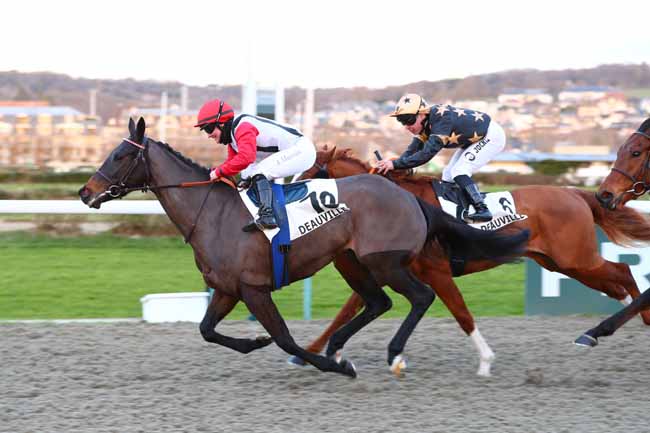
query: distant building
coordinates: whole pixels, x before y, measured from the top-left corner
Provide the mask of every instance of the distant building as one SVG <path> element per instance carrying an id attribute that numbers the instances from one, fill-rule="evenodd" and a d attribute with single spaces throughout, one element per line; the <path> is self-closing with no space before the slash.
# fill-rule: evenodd
<path id="1" fill-rule="evenodd" d="M 618 93 L 618 91 L 609 87 L 597 86 L 579 86 L 565 89 L 558 94 L 558 101 L 562 104 L 575 104 L 587 102 L 593 102 L 602 99 L 610 93 Z"/>
<path id="2" fill-rule="evenodd" d="M 541 104 L 549 104 L 553 103 L 553 96 L 543 89 L 528 88 L 524 89 L 506 89 L 499 95 L 497 99 L 500 104 L 511 107 L 523 107 L 524 105 L 536 103 Z"/>
<path id="3" fill-rule="evenodd" d="M 25 165 L 58 168 L 72 161 L 78 166 L 95 165 L 105 156 L 98 133 L 98 119 L 87 115 L 71 107 L 63 106 L 48 106 L 39 101 L 32 103 L 18 103 L 10 101 L 5 105 L 0 105 L 0 165 L 14 166 Z"/>
<path id="4" fill-rule="evenodd" d="M 166 112 L 164 117 L 161 117 L 161 108 L 151 108 L 131 107 L 122 114 L 118 120 L 110 122 L 111 127 L 106 129 L 104 135 L 106 139 L 115 143 L 124 135 L 129 118 L 136 119 L 140 117 L 144 117 L 147 127 L 147 133 L 151 138 L 156 139 L 161 136 L 161 129 L 164 128 L 165 141 L 169 143 L 173 148 L 188 157 L 206 165 L 212 165 L 217 161 L 225 158 L 227 150 L 225 146 L 217 144 L 198 128 L 194 127 L 198 110 L 187 110 L 173 104 Z"/>

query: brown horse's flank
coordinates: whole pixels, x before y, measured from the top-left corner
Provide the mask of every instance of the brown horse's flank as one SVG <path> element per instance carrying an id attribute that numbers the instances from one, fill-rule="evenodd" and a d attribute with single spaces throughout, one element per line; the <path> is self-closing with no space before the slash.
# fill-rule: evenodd
<path id="1" fill-rule="evenodd" d="M 617 300 L 623 300 L 629 295 L 636 299 L 640 293 L 627 264 L 611 262 L 603 259 L 597 249 L 594 225 L 599 225 L 613 242 L 622 245 L 650 241 L 650 225 L 645 217 L 634 210 L 627 208 L 613 212 L 601 208 L 593 193 L 579 189 L 548 186 L 530 186 L 512 190 L 519 213 L 528 215 L 528 219 L 502 229 L 527 228 L 531 230 L 531 240 L 525 255 L 551 271 L 561 272 Z M 447 258 L 442 250 L 434 244 L 421 252 L 411 267 L 417 277 L 435 289 L 436 293 L 454 316 L 463 330 L 469 335 L 475 330 L 474 320 L 452 278 Z M 369 172 L 371 165 L 355 157 L 349 149 L 342 150 L 326 148 L 318 152 L 317 163 L 326 167 L 330 177 L 335 178 Z M 431 185 L 433 177 L 391 172 L 389 178 L 401 187 L 430 203 L 440 205 Z M 361 308 L 362 303 L 354 293 L 327 330 L 309 346 L 308 350 L 315 352 L 321 351 L 331 332 L 343 324 Z M 481 272 L 499 264 L 490 261 L 468 262 L 465 273 Z M 337 267 L 343 274 L 350 266 L 336 260 Z M 650 324 L 650 314 L 646 311 L 642 316 L 646 324 Z M 306 178 L 313 172 L 307 171 Z"/>

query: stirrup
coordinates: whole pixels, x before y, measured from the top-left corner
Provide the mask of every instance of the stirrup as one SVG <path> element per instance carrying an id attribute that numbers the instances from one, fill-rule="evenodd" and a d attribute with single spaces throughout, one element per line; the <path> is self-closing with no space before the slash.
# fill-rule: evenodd
<path id="1" fill-rule="evenodd" d="M 242 230 L 245 232 L 251 232 L 256 230 L 265 231 L 263 230 L 274 229 L 278 227 L 278 226 L 273 217 L 271 221 L 263 222 L 261 217 L 257 219 L 252 221 L 243 227 Z"/>
<path id="2" fill-rule="evenodd" d="M 468 219 L 470 219 L 475 222 L 488 222 L 492 220 L 493 216 L 487 207 L 483 210 L 479 211 L 478 210 L 473 214 L 467 216 Z"/>

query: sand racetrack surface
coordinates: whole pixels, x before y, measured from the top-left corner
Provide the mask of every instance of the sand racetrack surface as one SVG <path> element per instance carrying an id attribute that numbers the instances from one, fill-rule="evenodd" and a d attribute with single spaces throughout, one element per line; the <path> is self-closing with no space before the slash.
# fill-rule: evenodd
<path id="1" fill-rule="evenodd" d="M 392 376 L 386 363 L 386 346 L 400 322 L 393 320 L 378 320 L 349 341 L 344 355 L 357 364 L 358 379 L 286 365 L 287 355 L 274 344 L 245 356 L 203 341 L 195 324 L 96 323 L 92 324 L 0 323 L 0 432 L 446 432 L 609 432 L 650 431 L 649 390 L 650 331 L 637 318 L 593 349 L 579 349 L 572 344 L 573 339 L 600 321 L 599 317 L 530 318 L 479 318 L 478 327 L 497 355 L 491 379 L 475 376 L 479 360 L 471 343 L 452 319 L 424 319 L 405 348 L 410 367 L 400 379 Z M 288 323 L 297 342 L 303 345 L 322 330 L 326 321 Z M 253 337 L 252 323 L 232 321 L 221 324 L 217 329 L 228 336 Z"/>

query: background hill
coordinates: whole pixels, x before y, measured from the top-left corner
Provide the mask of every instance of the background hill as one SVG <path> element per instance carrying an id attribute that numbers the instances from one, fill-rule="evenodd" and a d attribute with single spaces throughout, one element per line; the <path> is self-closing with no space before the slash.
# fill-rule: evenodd
<path id="1" fill-rule="evenodd" d="M 610 86 L 629 91 L 642 88 L 650 88 L 650 66 L 644 63 L 636 65 L 602 65 L 594 68 L 545 71 L 531 69 L 506 71 L 463 78 L 437 81 L 425 81 L 377 89 L 364 87 L 317 89 L 315 93 L 316 109 L 322 109 L 338 102 L 373 101 L 377 102 L 394 101 L 407 91 L 424 94 L 433 102 L 440 100 L 477 99 L 494 98 L 506 88 L 543 88 L 554 94 L 566 87 L 591 85 Z M 87 113 L 89 109 L 89 90 L 98 89 L 97 113 L 105 119 L 119 115 L 122 109 L 132 106 L 155 106 L 159 104 L 161 92 L 167 91 L 170 104 L 179 103 L 182 82 L 139 81 L 132 79 L 115 80 L 76 78 L 66 75 L 47 72 L 25 73 L 14 71 L 0 72 L 0 100 L 46 100 L 55 105 L 68 105 Z M 240 106 L 241 86 L 211 86 L 188 86 L 190 108 L 197 108 L 205 100 L 218 96 L 225 98 L 236 106 Z M 286 107 L 291 112 L 304 98 L 304 89 L 292 87 L 286 89 Z"/>

